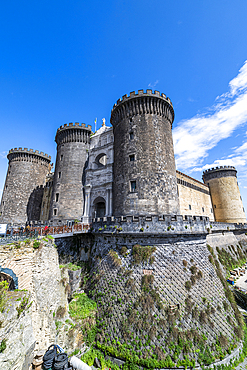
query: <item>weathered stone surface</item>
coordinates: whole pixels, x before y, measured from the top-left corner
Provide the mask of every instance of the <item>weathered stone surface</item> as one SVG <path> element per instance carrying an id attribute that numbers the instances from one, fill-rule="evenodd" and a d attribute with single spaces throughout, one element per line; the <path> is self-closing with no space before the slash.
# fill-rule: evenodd
<path id="1" fill-rule="evenodd" d="M 0 209 L 0 223 L 11 223 L 24 224 L 28 220 L 39 220 L 40 216 L 40 212 L 43 193 L 43 186 L 45 183 L 46 176 L 49 170 L 50 156 L 35 151 L 19 148 L 9 150 L 8 156 L 9 163 Z"/>
<path id="2" fill-rule="evenodd" d="M 169 99 L 157 92 L 152 93 L 149 89 L 146 94 L 141 90 L 137 94 L 133 93 L 118 102 L 113 108 L 111 116 L 111 122 L 113 126 L 114 134 L 114 149 L 113 214 L 117 216 L 122 215 L 163 214 L 179 214 L 179 205 L 177 189 L 176 171 L 171 127 L 174 117 L 174 113 L 172 105 Z"/>

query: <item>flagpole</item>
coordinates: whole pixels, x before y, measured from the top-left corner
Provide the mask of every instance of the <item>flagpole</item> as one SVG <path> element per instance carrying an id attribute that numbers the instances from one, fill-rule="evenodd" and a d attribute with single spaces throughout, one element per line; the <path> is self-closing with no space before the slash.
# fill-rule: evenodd
<path id="1" fill-rule="evenodd" d="M 95 120 L 95 131 L 96 133 L 96 128 L 97 118 Z"/>

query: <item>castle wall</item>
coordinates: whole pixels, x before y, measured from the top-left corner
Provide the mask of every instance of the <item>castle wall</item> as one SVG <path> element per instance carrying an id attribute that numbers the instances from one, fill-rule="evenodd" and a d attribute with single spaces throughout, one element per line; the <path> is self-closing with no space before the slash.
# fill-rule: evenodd
<path id="1" fill-rule="evenodd" d="M 214 221 L 214 217 L 211 200 L 210 194 L 208 186 L 176 170 L 177 178 L 178 189 L 180 208 L 180 215 L 187 215 L 202 216 L 209 217 L 209 221 Z"/>
<path id="2" fill-rule="evenodd" d="M 49 174 L 46 179 L 46 185 L 44 186 L 43 193 L 41 208 L 40 215 L 40 219 L 41 221 L 45 221 L 49 220 L 49 215 L 51 199 L 53 186 L 53 179 L 54 173 L 50 174 Z"/>
<path id="3" fill-rule="evenodd" d="M 19 148 L 9 150 L 8 157 L 9 162 L 8 169 L 0 207 L 0 223 L 20 223 L 24 224 L 28 220 L 39 220 L 41 203 L 43 194 L 43 187 L 48 170 L 51 157 L 41 152 Z"/>
<path id="4" fill-rule="evenodd" d="M 51 201 L 50 212 L 50 220 L 61 220 L 61 221 L 78 219 L 81 220 L 83 213 L 84 202 L 83 187 L 85 173 L 85 169 L 87 165 L 88 153 L 90 146 L 90 142 L 91 126 L 86 127 L 84 124 L 80 125 L 76 123 L 75 125 L 71 124 L 62 126 L 58 129 L 55 140 L 57 144 L 57 153 Z"/>
<path id="5" fill-rule="evenodd" d="M 204 171 L 203 176 L 204 182 L 209 186 L 210 190 L 213 208 L 215 219 L 215 221 L 219 222 L 238 223 L 246 223 L 246 218 L 236 176 L 237 171 L 233 166 L 229 166 L 222 167 Z"/>
<path id="6" fill-rule="evenodd" d="M 85 203 L 83 221 L 87 224 L 91 219 L 93 217 L 98 216 L 108 216 L 112 215 L 112 193 L 113 171 L 113 142 L 114 140 L 112 127 L 108 127 L 104 124 L 91 138 L 88 165 L 86 171 L 86 181 L 84 186 L 85 198 Z"/>
<path id="7" fill-rule="evenodd" d="M 129 97 L 126 95 L 114 105 L 111 116 L 111 122 L 113 126 L 114 134 L 113 207 L 113 215 L 146 214 L 178 214 L 179 212 L 175 163 L 171 128 L 174 117 L 174 113 L 172 105 L 169 98 L 157 91 L 148 90 L 145 94 L 143 90 L 139 90 L 137 94 L 131 92 Z"/>

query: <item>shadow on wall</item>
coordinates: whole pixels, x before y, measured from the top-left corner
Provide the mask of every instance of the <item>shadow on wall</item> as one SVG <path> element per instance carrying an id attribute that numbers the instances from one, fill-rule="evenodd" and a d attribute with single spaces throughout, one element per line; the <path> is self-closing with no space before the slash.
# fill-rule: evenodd
<path id="1" fill-rule="evenodd" d="M 30 221 L 38 221 L 40 220 L 40 216 L 42 201 L 44 189 L 43 186 L 37 186 L 32 192 L 29 198 L 27 206 L 27 211 L 26 209 L 27 215 L 27 220 Z"/>

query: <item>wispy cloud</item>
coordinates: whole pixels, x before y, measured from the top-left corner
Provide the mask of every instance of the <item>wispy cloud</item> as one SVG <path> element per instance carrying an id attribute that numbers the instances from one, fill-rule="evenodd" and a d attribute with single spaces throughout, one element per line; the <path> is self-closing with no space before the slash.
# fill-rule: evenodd
<path id="1" fill-rule="evenodd" d="M 197 115 L 190 119 L 181 121 L 173 131 L 174 142 L 177 167 L 182 170 L 191 169 L 200 171 L 213 165 L 211 164 L 203 165 L 204 160 L 208 156 L 208 152 L 213 148 L 223 139 L 230 137 L 234 131 L 242 125 L 247 124 L 247 61 L 246 61 L 235 78 L 229 82 L 229 91 L 216 98 L 214 106 L 209 109 L 207 113 Z M 214 162 L 214 165 L 234 164 L 236 166 L 241 163 L 242 166 L 247 159 L 245 159 L 245 151 L 247 148 L 247 142 L 246 147 L 242 146 L 234 150 L 233 156 L 225 159 L 220 159 Z"/>
<path id="2" fill-rule="evenodd" d="M 153 83 L 149 83 L 148 86 L 149 87 L 154 88 L 159 82 L 159 80 L 157 80 Z"/>
<path id="3" fill-rule="evenodd" d="M 6 158 L 8 152 L 7 151 L 4 151 L 0 152 L 0 158 Z"/>

